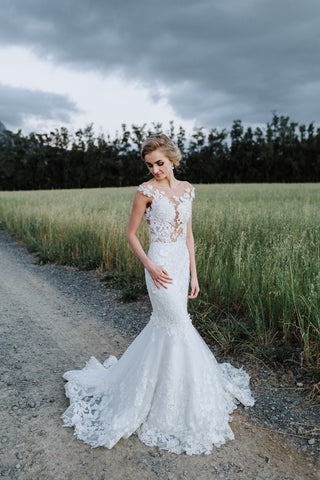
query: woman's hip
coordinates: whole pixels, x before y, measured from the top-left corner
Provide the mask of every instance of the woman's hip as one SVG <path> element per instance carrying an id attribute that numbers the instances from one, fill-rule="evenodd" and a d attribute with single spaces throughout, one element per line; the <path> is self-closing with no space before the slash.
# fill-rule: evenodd
<path id="1" fill-rule="evenodd" d="M 151 242 L 148 252 L 148 257 L 155 263 L 167 269 L 177 269 L 179 270 L 189 268 L 189 254 L 187 246 L 185 242 L 173 242 L 169 243 Z"/>

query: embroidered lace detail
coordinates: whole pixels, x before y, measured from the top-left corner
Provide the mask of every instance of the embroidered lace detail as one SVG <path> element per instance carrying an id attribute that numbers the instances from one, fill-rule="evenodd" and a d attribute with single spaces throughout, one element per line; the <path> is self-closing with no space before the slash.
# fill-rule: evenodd
<path id="1" fill-rule="evenodd" d="M 191 215 L 192 207 L 192 200 L 194 197 L 194 188 L 186 187 L 183 191 L 181 196 L 172 196 L 172 199 L 168 198 L 165 193 L 149 184 L 141 184 L 136 190 L 153 200 L 148 205 L 145 212 L 145 217 L 148 225 L 151 241 L 166 243 L 175 242 L 179 240 L 185 240 L 187 229 L 187 223 Z"/>
<path id="2" fill-rule="evenodd" d="M 187 223 L 191 213 L 191 207 L 194 190 L 187 187 L 182 195 L 168 199 L 163 192 L 144 184 L 137 189 L 152 200 L 146 211 L 151 240 L 148 256 L 153 262 L 166 268 L 173 281 L 167 288 L 157 289 L 149 273 L 145 271 L 147 288 L 153 309 L 150 321 L 128 348 L 119 360 L 112 355 L 102 364 L 92 356 L 83 370 L 72 370 L 65 373 L 67 395 L 70 399 L 70 405 L 62 416 L 65 426 L 74 426 L 76 436 L 94 447 L 101 446 L 111 448 L 122 438 L 127 438 L 135 432 L 145 444 L 162 448 L 174 453 L 210 454 L 213 444 L 219 446 L 234 437 L 229 424 L 231 414 L 239 400 L 245 405 L 253 405 L 254 401 L 250 391 L 248 374 L 226 363 L 219 365 L 212 353 L 192 324 L 187 309 L 187 299 L 189 283 L 189 253 L 185 240 Z"/>

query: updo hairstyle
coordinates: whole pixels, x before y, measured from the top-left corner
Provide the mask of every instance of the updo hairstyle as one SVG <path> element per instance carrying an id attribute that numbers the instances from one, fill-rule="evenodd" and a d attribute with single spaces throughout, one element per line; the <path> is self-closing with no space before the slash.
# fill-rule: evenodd
<path id="1" fill-rule="evenodd" d="M 173 163 L 175 167 L 178 167 L 180 162 L 181 157 L 181 153 L 180 149 L 176 146 L 170 138 L 163 134 L 155 134 L 149 136 L 143 143 L 141 149 L 141 157 L 144 161 L 146 155 L 158 149 L 160 149 L 165 156 Z"/>

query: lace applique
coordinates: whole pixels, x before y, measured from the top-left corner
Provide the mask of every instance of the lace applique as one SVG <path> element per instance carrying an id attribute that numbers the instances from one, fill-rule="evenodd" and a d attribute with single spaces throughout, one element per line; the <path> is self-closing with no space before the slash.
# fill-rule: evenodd
<path id="1" fill-rule="evenodd" d="M 147 269 L 145 270 L 147 287 L 153 311 L 150 321 L 131 344 L 119 360 L 112 355 L 102 364 L 93 356 L 82 370 L 72 370 L 65 373 L 64 377 L 67 381 L 66 392 L 71 404 L 62 416 L 65 426 L 74 426 L 76 436 L 94 447 L 103 446 L 111 449 L 121 438 L 127 438 L 135 432 L 145 444 L 177 453 L 185 452 L 189 455 L 211 453 L 213 444 L 218 447 L 234 436 L 229 425 L 230 415 L 239 400 L 247 406 L 255 404 L 250 391 L 248 374 L 225 363 L 219 365 L 210 350 L 192 324 L 187 308 L 190 268 L 190 258 L 187 243 L 179 241 L 185 238 L 187 222 L 190 217 L 192 200 L 194 193 L 192 188 L 186 187 L 180 196 L 167 198 L 163 192 L 145 183 L 137 189 L 151 199 L 145 211 L 152 241 L 147 255 L 155 264 L 163 266 L 172 277 L 172 283 L 165 288 L 157 289 Z"/>
<path id="2" fill-rule="evenodd" d="M 164 191 L 158 189 L 149 184 L 141 184 L 137 190 L 147 197 L 152 198 L 152 202 L 148 204 L 145 212 L 145 216 L 148 226 L 151 241 L 166 243 L 171 243 L 180 240 L 185 240 L 187 231 L 187 223 L 191 215 L 192 207 L 192 200 L 194 197 L 194 188 L 186 187 L 180 196 L 173 195 L 171 199 L 166 196 Z"/>
<path id="3" fill-rule="evenodd" d="M 173 337 L 164 329 L 150 322 L 118 361 L 113 357 L 102 365 L 93 356 L 84 369 L 66 372 L 63 377 L 68 381 L 65 392 L 70 399 L 70 406 L 62 416 L 65 426 L 74 426 L 77 437 L 94 447 L 103 446 L 111 449 L 121 438 L 128 438 L 134 431 L 145 444 L 158 447 L 177 454 L 184 451 L 188 454 L 211 454 L 213 443 L 218 447 L 234 437 L 229 424 L 230 414 L 236 407 L 237 400 L 248 406 L 254 403 L 249 387 L 249 377 L 243 370 L 239 370 L 228 364 L 218 365 L 216 361 L 190 322 L 186 322 L 180 336 L 176 333 Z"/>

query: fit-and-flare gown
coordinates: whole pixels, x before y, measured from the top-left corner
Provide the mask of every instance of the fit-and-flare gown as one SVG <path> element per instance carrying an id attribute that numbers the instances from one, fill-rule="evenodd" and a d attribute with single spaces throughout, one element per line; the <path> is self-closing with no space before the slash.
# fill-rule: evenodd
<path id="1" fill-rule="evenodd" d="M 103 446 L 111 449 L 121 438 L 127 438 L 135 432 L 143 443 L 176 453 L 199 454 L 212 452 L 212 445 L 218 446 L 235 437 L 229 425 L 230 415 L 239 401 L 246 406 L 254 405 L 254 400 L 250 392 L 248 374 L 241 369 L 236 369 L 228 363 L 219 364 L 192 324 L 187 311 L 187 297 L 189 285 L 189 255 L 186 243 L 187 223 L 190 217 L 194 190 L 189 184 L 179 195 L 169 199 L 155 184 L 146 183 L 138 186 L 138 191 L 150 200 L 145 213 L 151 240 L 148 256 L 157 264 L 165 268 L 174 281 L 166 288 L 157 289 L 147 271 L 145 272 L 148 291 L 153 310 L 150 321 L 118 361 L 113 355 L 102 364 L 92 356 L 83 369 L 68 371 L 63 376 L 68 382 L 65 387 L 71 404 L 62 416 L 65 426 L 75 426 L 75 436 L 94 447 Z"/>

